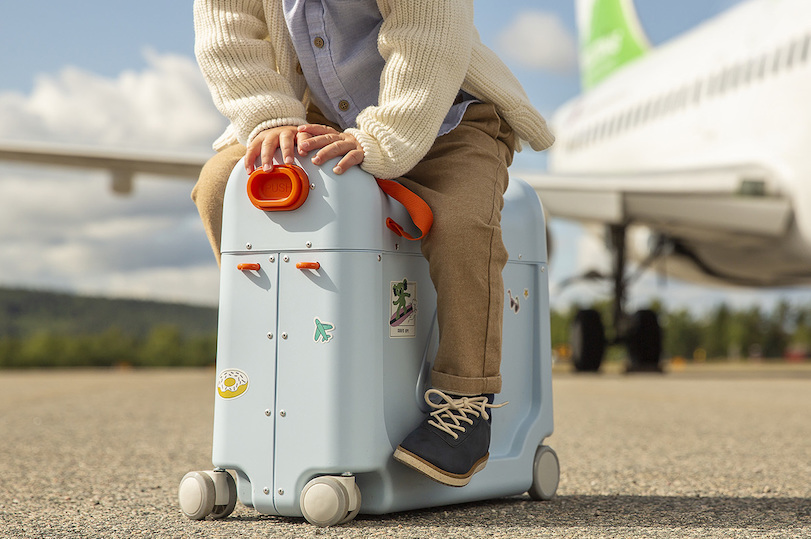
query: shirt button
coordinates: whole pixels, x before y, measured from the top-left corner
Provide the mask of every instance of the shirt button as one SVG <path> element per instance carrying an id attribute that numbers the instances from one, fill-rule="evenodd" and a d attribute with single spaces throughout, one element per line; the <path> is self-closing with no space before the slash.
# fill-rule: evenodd
<path id="1" fill-rule="evenodd" d="M 324 39 L 320 37 L 316 37 L 313 41 L 314 45 L 319 49 L 324 47 L 325 43 Z"/>
<path id="2" fill-rule="evenodd" d="M 338 108 L 342 111 L 346 111 L 349 109 L 350 105 L 348 101 L 346 100 L 341 100 L 338 104 Z"/>

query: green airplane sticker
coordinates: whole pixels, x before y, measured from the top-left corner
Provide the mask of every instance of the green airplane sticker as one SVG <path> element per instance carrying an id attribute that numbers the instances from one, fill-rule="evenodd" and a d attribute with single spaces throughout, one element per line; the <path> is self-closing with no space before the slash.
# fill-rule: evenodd
<path id="1" fill-rule="evenodd" d="M 326 343 L 334 336 L 330 333 L 335 329 L 333 325 L 328 323 L 322 322 L 317 318 L 314 319 L 315 327 L 314 342 L 321 342 Z"/>

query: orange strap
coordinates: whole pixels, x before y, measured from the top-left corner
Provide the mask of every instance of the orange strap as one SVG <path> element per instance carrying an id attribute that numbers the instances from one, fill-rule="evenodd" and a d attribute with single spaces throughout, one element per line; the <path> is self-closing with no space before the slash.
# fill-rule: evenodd
<path id="1" fill-rule="evenodd" d="M 400 236 L 410 240 L 420 240 L 427 234 L 433 223 L 433 214 L 427 203 L 415 193 L 396 181 L 390 180 L 376 179 L 378 185 L 383 192 L 403 205 L 408 212 L 413 222 L 421 232 L 420 236 L 414 237 L 404 230 L 400 225 L 390 218 L 386 218 L 386 226 L 395 233 Z"/>

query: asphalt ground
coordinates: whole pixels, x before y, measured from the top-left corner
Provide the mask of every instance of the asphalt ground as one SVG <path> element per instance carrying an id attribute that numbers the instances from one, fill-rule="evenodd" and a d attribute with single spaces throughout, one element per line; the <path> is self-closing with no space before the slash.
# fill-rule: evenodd
<path id="1" fill-rule="evenodd" d="M 231 517 L 221 521 L 189 521 L 180 513 L 176 499 L 179 480 L 187 471 L 210 469 L 214 370 L 78 371 L 0 372 L 0 537 L 406 537 L 410 538 L 633 537 L 811 537 L 811 365 L 732 365 L 687 366 L 664 375 L 636 374 L 575 375 L 558 366 L 553 374 L 556 432 L 547 442 L 558 452 L 562 469 L 558 496 L 550 502 L 536 502 L 525 496 L 381 516 L 363 516 L 344 526 L 319 530 L 300 519 L 264 516 L 239 504 Z"/>

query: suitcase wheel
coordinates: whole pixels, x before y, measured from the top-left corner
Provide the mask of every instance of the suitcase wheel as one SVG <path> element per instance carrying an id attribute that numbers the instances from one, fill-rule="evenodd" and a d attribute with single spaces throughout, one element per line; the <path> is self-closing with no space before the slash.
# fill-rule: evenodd
<path id="1" fill-rule="evenodd" d="M 362 495 L 353 475 L 345 475 L 343 476 L 320 476 L 309 481 L 303 489 L 300 498 L 300 506 L 302 513 L 308 522 L 317 526 L 325 527 L 348 522 L 355 518 L 360 509 Z"/>
<path id="2" fill-rule="evenodd" d="M 532 484 L 528 492 L 531 497 L 536 500 L 551 500 L 555 495 L 559 482 L 560 470 L 558 457 L 553 449 L 544 445 L 540 445 L 536 451 L 533 467 L 532 480 Z"/>
<path id="3" fill-rule="evenodd" d="M 201 520 L 210 515 L 215 519 L 221 519 L 230 515 L 234 510 L 237 499 L 236 484 L 231 474 L 223 470 L 216 471 L 190 472 L 185 475 L 180 482 L 178 495 L 181 510 L 185 516 L 192 520 Z"/>

